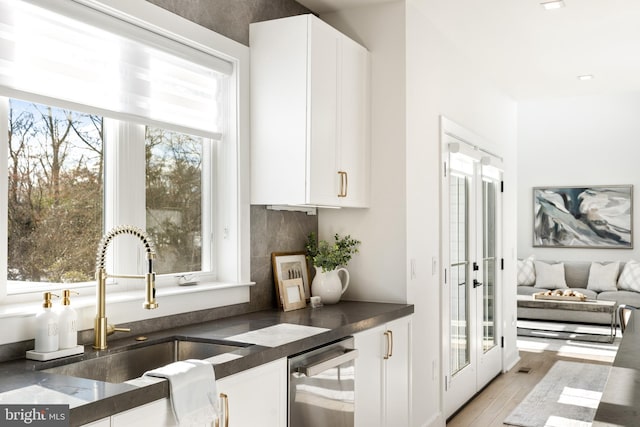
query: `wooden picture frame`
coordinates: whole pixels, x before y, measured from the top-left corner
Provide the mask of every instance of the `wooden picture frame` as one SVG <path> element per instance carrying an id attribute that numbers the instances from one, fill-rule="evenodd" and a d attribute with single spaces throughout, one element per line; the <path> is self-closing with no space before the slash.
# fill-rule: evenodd
<path id="1" fill-rule="evenodd" d="M 301 251 L 299 252 L 276 252 L 272 253 L 272 263 L 277 302 L 279 307 L 283 307 L 283 300 L 281 290 L 281 285 L 283 280 L 287 280 L 301 278 L 304 292 L 304 298 L 307 302 L 310 298 L 310 273 L 305 252 Z"/>
<path id="2" fill-rule="evenodd" d="M 280 294 L 284 297 L 282 298 L 283 304 L 283 311 L 289 311 L 299 309 L 306 307 L 305 293 L 302 278 L 295 278 L 293 279 L 286 279 L 281 281 Z"/>

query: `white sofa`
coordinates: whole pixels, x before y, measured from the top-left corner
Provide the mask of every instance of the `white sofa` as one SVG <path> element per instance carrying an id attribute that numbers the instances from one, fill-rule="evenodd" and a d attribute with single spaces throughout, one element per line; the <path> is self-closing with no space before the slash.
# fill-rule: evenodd
<path id="1" fill-rule="evenodd" d="M 569 288 L 582 293 L 589 299 L 616 301 L 618 305 L 623 304 L 640 307 L 640 263 L 634 261 L 624 262 L 612 262 L 594 263 L 587 261 L 540 261 L 529 259 L 519 261 L 517 294 L 522 295 L 530 295 L 548 290 Z M 518 319 L 543 320 L 549 320 L 567 322 L 610 324 L 611 318 L 607 313 L 591 313 L 579 311 L 570 311 L 517 307 Z M 535 279 L 531 282 L 531 276 L 526 277 L 529 266 L 523 264 L 528 260 L 534 263 Z M 564 276 L 564 283 L 560 282 L 558 277 L 562 269 Z M 614 267 L 613 263 L 618 263 L 617 274 L 613 274 Z M 550 272 L 549 265 L 553 271 L 550 278 L 548 273 Z M 592 268 L 593 263 L 599 265 Z"/>

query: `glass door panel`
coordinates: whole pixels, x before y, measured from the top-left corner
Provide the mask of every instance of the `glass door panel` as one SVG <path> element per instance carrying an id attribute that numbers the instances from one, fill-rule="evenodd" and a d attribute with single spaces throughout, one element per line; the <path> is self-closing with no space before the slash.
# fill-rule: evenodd
<path id="1" fill-rule="evenodd" d="M 451 274 L 450 301 L 450 311 L 451 357 L 450 374 L 454 375 L 470 363 L 469 326 L 469 299 L 467 281 L 469 260 L 468 259 L 468 179 L 463 176 L 452 175 L 450 182 L 450 192 L 449 196 L 450 206 L 450 270 Z"/>
<path id="2" fill-rule="evenodd" d="M 492 181 L 482 180 L 482 200 L 483 220 L 482 229 L 483 237 L 482 241 L 483 277 L 483 330 L 482 349 L 485 353 L 496 345 L 495 327 L 496 315 L 496 253 L 496 183 Z"/>

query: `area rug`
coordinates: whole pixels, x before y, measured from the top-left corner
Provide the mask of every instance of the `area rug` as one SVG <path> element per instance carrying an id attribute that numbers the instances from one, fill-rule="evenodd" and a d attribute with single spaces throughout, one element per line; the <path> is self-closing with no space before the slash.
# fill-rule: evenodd
<path id="1" fill-rule="evenodd" d="M 587 427 L 591 425 L 609 373 L 610 366 L 564 361 L 557 361 L 545 376 L 503 422 L 508 425 L 528 427 Z"/>

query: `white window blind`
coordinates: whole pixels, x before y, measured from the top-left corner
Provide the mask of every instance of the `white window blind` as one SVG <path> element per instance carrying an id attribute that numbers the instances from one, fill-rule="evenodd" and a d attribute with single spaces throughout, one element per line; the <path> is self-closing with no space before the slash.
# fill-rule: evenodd
<path id="1" fill-rule="evenodd" d="M 228 78 L 233 71 L 233 64 L 223 59 L 180 43 L 87 7 L 68 1 L 43 2 L 18 0 L 0 0 L 0 95 L 81 110 L 119 119 L 130 120 L 220 140 L 225 109 Z"/>

